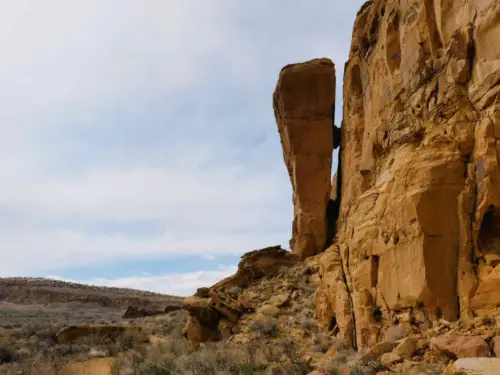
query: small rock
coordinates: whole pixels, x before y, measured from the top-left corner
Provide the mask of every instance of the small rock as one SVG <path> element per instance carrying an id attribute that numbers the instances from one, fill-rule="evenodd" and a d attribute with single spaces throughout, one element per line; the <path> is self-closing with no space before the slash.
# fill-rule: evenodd
<path id="1" fill-rule="evenodd" d="M 398 318 L 400 322 L 407 323 L 411 322 L 412 318 L 412 315 L 410 311 L 406 311 L 398 315 Z"/>
<path id="2" fill-rule="evenodd" d="M 275 316 L 279 314 L 279 308 L 275 306 L 271 305 L 265 304 L 258 309 L 258 313 L 260 313 L 267 316 Z"/>
<path id="3" fill-rule="evenodd" d="M 439 322 L 442 325 L 448 327 L 451 325 L 451 322 L 448 321 L 443 319 L 440 319 Z"/>
<path id="4" fill-rule="evenodd" d="M 327 355 L 332 356 L 336 355 L 338 352 L 338 350 L 334 347 L 330 347 L 327 352 Z"/>
<path id="5" fill-rule="evenodd" d="M 398 325 L 390 327 L 385 334 L 385 338 L 384 341 L 392 343 L 394 343 L 399 340 L 408 336 L 411 332 L 411 325 L 407 323 L 403 323 Z"/>
<path id="6" fill-rule="evenodd" d="M 410 360 L 413 356 L 417 349 L 418 339 L 414 337 L 410 337 L 403 339 L 399 342 L 398 346 L 394 349 L 394 353 L 402 358 Z"/>
<path id="7" fill-rule="evenodd" d="M 272 297 L 268 300 L 267 304 L 273 305 L 274 306 L 279 307 L 285 304 L 289 299 L 289 295 L 287 294 L 280 294 Z"/>
<path id="8" fill-rule="evenodd" d="M 384 354 L 389 353 L 394 349 L 395 345 L 394 343 L 386 342 L 383 342 L 376 344 L 373 348 L 361 357 L 361 361 L 363 364 L 367 364 L 372 361 L 377 360 L 378 358 Z"/>
<path id="9" fill-rule="evenodd" d="M 89 357 L 92 358 L 103 358 L 108 356 L 108 353 L 104 352 L 106 351 L 95 349 L 96 348 L 91 348 L 89 352 Z"/>
<path id="10" fill-rule="evenodd" d="M 414 312 L 413 310 L 413 319 L 418 323 L 423 323 L 427 320 L 423 311 L 419 310 L 415 310 Z"/>
<path id="11" fill-rule="evenodd" d="M 489 346 L 480 336 L 460 336 L 456 337 L 442 336 L 431 339 L 431 347 L 442 352 L 452 359 L 472 357 L 489 357 Z"/>
<path id="12" fill-rule="evenodd" d="M 388 342 L 382 342 L 377 344 L 372 348 L 371 352 L 375 354 L 378 358 L 379 357 L 383 354 L 391 352 L 394 348 L 394 343 Z"/>
<path id="13" fill-rule="evenodd" d="M 395 363 L 402 360 L 403 359 L 399 356 L 393 353 L 384 353 L 379 359 L 380 363 L 385 366 Z"/>
<path id="14" fill-rule="evenodd" d="M 460 358 L 452 365 L 452 369 L 468 375 L 498 375 L 500 367 L 500 358 Z"/>

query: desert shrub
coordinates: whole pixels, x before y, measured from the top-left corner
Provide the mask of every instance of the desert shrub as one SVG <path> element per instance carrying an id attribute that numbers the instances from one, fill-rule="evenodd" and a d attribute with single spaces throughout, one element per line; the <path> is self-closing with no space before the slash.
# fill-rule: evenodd
<path id="1" fill-rule="evenodd" d="M 201 298 L 205 298 L 209 296 L 210 288 L 206 287 L 201 287 L 199 288 L 198 288 L 196 293 L 195 295 Z"/>
<path id="2" fill-rule="evenodd" d="M 225 291 L 228 293 L 228 294 L 234 297 L 237 297 L 242 291 L 241 287 L 237 286 L 238 285 L 234 285 L 230 287 Z"/>
<path id="3" fill-rule="evenodd" d="M 141 352 L 125 353 L 119 356 L 112 368 L 112 375 L 123 375 L 127 374 L 142 375 L 171 375 L 171 371 L 185 375 L 234 374 L 246 375 L 261 373 L 273 364 L 275 368 L 283 369 L 283 374 L 298 375 L 308 374 L 308 369 L 307 363 L 297 356 L 295 351 L 288 342 L 282 345 L 272 346 L 259 344 L 245 345 L 234 345 L 222 343 L 208 343 L 195 348 L 184 339 L 173 339 L 160 345 L 150 347 Z M 284 357 L 288 358 L 283 362 Z"/>
<path id="4" fill-rule="evenodd" d="M 255 332 L 268 336 L 275 336 L 278 331 L 278 327 L 275 319 L 271 317 L 265 316 L 258 316 L 250 323 L 250 329 Z"/>
<path id="5" fill-rule="evenodd" d="M 313 335 L 312 339 L 316 352 L 325 353 L 327 352 L 330 346 L 330 341 L 328 337 L 321 333 L 320 333 Z"/>
<path id="6" fill-rule="evenodd" d="M 147 334 L 143 331 L 138 329 L 127 329 L 115 340 L 119 345 L 130 349 L 138 346 L 147 342 L 148 342 L 148 338 Z"/>
<path id="7" fill-rule="evenodd" d="M 187 320 L 187 315 L 185 311 L 179 311 L 170 314 L 168 320 L 163 320 L 159 322 L 159 324 L 154 326 L 152 333 L 156 335 L 167 336 L 174 338 L 182 338 L 182 331 L 186 324 Z"/>
<path id="8" fill-rule="evenodd" d="M 0 348 L 0 364 L 3 364 L 8 363 L 14 360 L 14 355 L 12 351 L 6 348 Z"/>
<path id="9" fill-rule="evenodd" d="M 37 341 L 46 342 L 46 343 L 55 344 L 56 342 L 55 337 L 57 333 L 62 327 L 62 325 L 49 325 L 41 323 L 34 322 L 30 322 L 21 326 L 19 329 L 11 331 L 10 336 L 15 339 L 19 340 L 28 339 L 32 337 L 35 337 Z"/>

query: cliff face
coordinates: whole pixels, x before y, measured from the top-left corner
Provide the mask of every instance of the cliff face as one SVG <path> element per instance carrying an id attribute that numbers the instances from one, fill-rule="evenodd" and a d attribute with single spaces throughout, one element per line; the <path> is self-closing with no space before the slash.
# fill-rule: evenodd
<path id="1" fill-rule="evenodd" d="M 493 0 L 376 0 L 366 3 L 358 13 L 354 28 L 350 56 L 345 68 L 343 99 L 343 124 L 340 130 L 333 125 L 335 70 L 331 60 L 321 59 L 287 66 L 282 70 L 272 99 L 285 161 L 293 188 L 294 218 L 290 254 L 278 247 L 244 255 L 238 274 L 206 290 L 205 294 L 186 299 L 184 303 L 192 318 L 184 333 L 194 342 L 248 334 L 245 321 L 270 312 L 281 317 L 279 307 L 265 308 L 258 296 L 261 290 L 282 290 L 294 304 L 308 297 L 307 292 L 293 293 L 294 283 L 317 286 L 314 299 L 317 318 L 332 337 L 341 337 L 344 345 L 361 350 L 369 348 L 378 356 L 391 350 L 398 339 L 413 335 L 411 347 L 424 335 L 438 334 L 444 327 L 465 332 L 476 325 L 486 326 L 476 318 L 500 308 L 500 2 Z M 330 183 L 332 150 L 340 144 L 339 168 Z M 298 258 L 310 265 L 307 273 L 298 272 Z M 255 272 L 260 263 L 269 265 L 269 271 Z M 243 269 L 253 270 L 250 278 L 240 276 Z M 294 281 L 284 286 L 283 279 Z M 488 344 L 476 337 L 483 347 Z"/>
<path id="2" fill-rule="evenodd" d="M 492 0 L 375 0 L 364 5 L 357 15 L 349 59 L 346 65 L 343 90 L 344 108 L 341 145 L 340 196 L 340 216 L 337 223 L 338 231 L 334 244 L 322 255 L 319 288 L 316 294 L 317 314 L 326 326 L 335 321 L 345 340 L 355 347 L 364 348 L 376 343 L 392 323 L 406 320 L 414 324 L 425 324 L 443 318 L 447 320 L 466 319 L 500 305 L 500 71 L 500 2 Z"/>

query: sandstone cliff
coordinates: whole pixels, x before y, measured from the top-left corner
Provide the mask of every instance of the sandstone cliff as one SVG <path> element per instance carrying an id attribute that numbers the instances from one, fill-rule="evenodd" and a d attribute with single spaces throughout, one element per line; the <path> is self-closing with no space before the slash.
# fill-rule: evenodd
<path id="1" fill-rule="evenodd" d="M 379 358 L 382 354 L 410 358 L 418 351 L 440 351 L 456 359 L 464 354 L 457 348 L 463 340 L 477 356 L 492 350 L 485 341 L 500 336 L 500 325 L 493 327 L 487 322 L 500 321 L 500 283 L 500 2 L 492 0 L 374 0 L 366 3 L 358 13 L 354 26 L 350 55 L 345 67 L 343 98 L 343 122 L 340 130 L 334 125 L 335 69 L 331 60 L 321 59 L 285 66 L 281 73 L 272 99 L 285 162 L 293 189 L 294 214 L 290 255 L 278 247 L 251 253 L 243 257 L 238 274 L 184 302 L 192 317 L 184 333 L 194 342 L 239 336 L 249 316 L 265 315 L 261 299 L 250 302 L 246 297 L 269 283 L 279 288 L 281 278 L 300 283 L 299 259 L 312 266 L 306 278 L 309 285 L 317 285 L 314 300 L 317 318 L 329 335 L 342 339 L 343 345 L 368 353 L 365 358 Z M 339 168 L 331 182 L 332 150 L 340 145 Z M 266 311 L 280 318 L 295 312 L 270 306 Z M 476 337 L 454 341 L 453 335 L 476 332 Z M 305 292 L 289 299 L 295 303 L 306 296 Z M 271 265 L 269 273 L 258 264 L 263 261 Z M 445 332 L 447 337 L 429 341 L 432 337 Z M 483 319 L 485 314 L 497 318 Z"/>
<path id="2" fill-rule="evenodd" d="M 392 0 L 374 0 L 366 3 L 357 15 L 349 59 L 345 68 L 340 178 L 340 213 L 336 242 L 322 255 L 319 290 L 316 295 L 317 313 L 327 326 L 334 318 L 344 338 L 356 348 L 365 348 L 374 345 L 392 323 L 405 319 L 416 325 L 430 324 L 442 318 L 448 320 L 467 319 L 500 305 L 500 82 L 500 2 L 492 0 L 415 0 L 404 2 Z"/>

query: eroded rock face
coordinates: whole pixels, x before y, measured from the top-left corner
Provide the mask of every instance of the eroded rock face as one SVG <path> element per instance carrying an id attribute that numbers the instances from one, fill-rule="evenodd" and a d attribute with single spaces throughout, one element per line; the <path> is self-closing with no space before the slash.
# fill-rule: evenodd
<path id="1" fill-rule="evenodd" d="M 196 343 L 208 341 L 213 341 L 229 337 L 232 333 L 232 328 L 244 314 L 256 310 L 256 306 L 245 299 L 241 291 L 247 289 L 264 277 L 271 278 L 285 272 L 290 268 L 299 263 L 299 257 L 277 246 L 267 248 L 250 252 L 242 256 L 237 272 L 233 275 L 221 281 L 209 288 L 199 288 L 195 296 L 184 298 L 183 305 L 190 315 L 183 332 L 185 337 L 190 341 Z M 286 303 L 289 295 L 278 294 L 272 297 L 268 302 L 265 314 L 274 315 L 266 312 L 279 310 L 278 307 Z"/>
<path id="2" fill-rule="evenodd" d="M 405 2 L 394 0 L 375 0 L 366 3 L 357 15 L 349 60 L 346 65 L 344 84 L 344 116 L 341 145 L 341 191 L 340 214 L 336 243 L 323 256 L 320 285 L 316 300 L 318 316 L 326 323 L 335 318 L 342 334 L 358 349 L 371 347 L 380 340 L 388 326 L 405 316 L 413 324 L 428 324 L 443 318 L 447 320 L 466 319 L 500 304 L 500 267 L 497 256 L 500 252 L 500 42 L 500 2 L 493 0 L 413 0 Z"/>
<path id="3" fill-rule="evenodd" d="M 304 258 L 315 255 L 325 250 L 328 235 L 327 210 L 331 188 L 331 179 L 332 153 L 334 144 L 333 135 L 333 126 L 335 95 L 335 67 L 329 59 L 318 59 L 304 63 L 289 65 L 282 69 L 273 98 L 274 111 L 280 135 L 284 158 L 292 184 L 293 192 L 294 216 L 290 246 L 293 252 Z"/>

